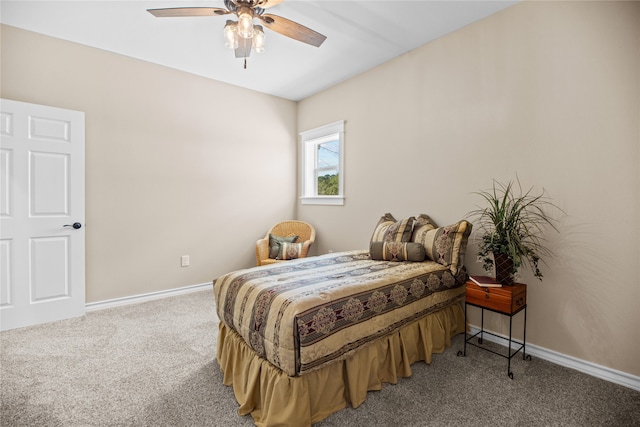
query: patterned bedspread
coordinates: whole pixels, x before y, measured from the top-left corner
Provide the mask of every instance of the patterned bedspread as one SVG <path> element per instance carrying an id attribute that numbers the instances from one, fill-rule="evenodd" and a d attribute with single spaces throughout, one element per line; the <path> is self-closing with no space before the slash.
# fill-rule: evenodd
<path id="1" fill-rule="evenodd" d="M 467 274 L 463 268 L 455 278 L 449 268 L 432 261 L 418 262 L 395 262 L 370 260 L 368 251 L 351 251 L 306 258 L 232 272 L 217 279 L 213 285 L 218 317 L 229 327 L 239 333 L 255 352 L 291 376 L 300 375 L 346 357 L 362 346 L 412 321 L 463 299 Z"/>

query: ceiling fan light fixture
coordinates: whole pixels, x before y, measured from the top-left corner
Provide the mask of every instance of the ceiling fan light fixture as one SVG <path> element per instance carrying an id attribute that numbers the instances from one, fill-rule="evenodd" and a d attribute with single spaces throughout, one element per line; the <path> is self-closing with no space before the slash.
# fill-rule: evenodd
<path id="1" fill-rule="evenodd" d="M 253 47 L 257 53 L 264 52 L 265 48 L 265 34 L 262 25 L 255 25 L 254 28 L 253 43 Z"/>
<path id="2" fill-rule="evenodd" d="M 225 46 L 231 49 L 236 49 L 238 46 L 238 23 L 234 21 L 227 20 L 224 30 Z"/>
<path id="3" fill-rule="evenodd" d="M 244 58 L 244 65 L 246 69 L 246 60 L 250 55 L 252 49 L 259 53 L 265 51 L 265 33 L 262 26 L 252 24 L 255 17 L 269 29 L 282 35 L 307 44 L 318 47 L 325 41 L 326 36 L 293 21 L 270 13 L 265 13 L 265 9 L 278 5 L 285 0 L 224 0 L 225 8 L 211 7 L 183 7 L 150 9 L 146 11 L 157 17 L 180 17 L 237 15 L 237 21 L 227 19 L 223 34 L 226 47 L 235 50 L 235 58 Z"/>
<path id="4" fill-rule="evenodd" d="M 253 14 L 251 9 L 247 7 L 240 7 L 237 14 L 238 18 L 238 34 L 242 37 L 248 39 L 252 38 L 254 30 L 253 25 Z"/>

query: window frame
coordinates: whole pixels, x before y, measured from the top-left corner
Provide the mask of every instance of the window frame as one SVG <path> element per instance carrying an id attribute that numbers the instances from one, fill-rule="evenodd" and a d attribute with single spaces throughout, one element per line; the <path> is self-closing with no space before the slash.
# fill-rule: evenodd
<path id="1" fill-rule="evenodd" d="M 305 131 L 299 133 L 301 140 L 301 151 L 300 174 L 301 194 L 300 196 L 301 204 L 320 205 L 344 205 L 344 120 L 343 120 Z M 321 144 L 335 140 L 339 140 L 338 185 L 338 195 L 317 195 L 317 173 L 318 169 L 317 162 L 317 147 Z"/>

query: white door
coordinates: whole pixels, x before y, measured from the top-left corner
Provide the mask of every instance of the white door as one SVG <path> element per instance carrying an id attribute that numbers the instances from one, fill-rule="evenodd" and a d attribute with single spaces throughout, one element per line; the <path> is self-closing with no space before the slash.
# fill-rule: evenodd
<path id="1" fill-rule="evenodd" d="M 84 113 L 39 105 L 0 99 L 0 331 L 84 315 L 85 308 L 84 154 Z"/>

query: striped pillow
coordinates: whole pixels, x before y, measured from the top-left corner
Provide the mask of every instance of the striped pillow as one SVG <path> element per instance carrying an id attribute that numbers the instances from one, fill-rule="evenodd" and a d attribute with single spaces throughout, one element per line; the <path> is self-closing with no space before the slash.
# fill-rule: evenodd
<path id="1" fill-rule="evenodd" d="M 425 250 L 422 244 L 410 242 L 372 242 L 370 246 L 370 257 L 374 260 L 399 261 L 406 261 L 421 262 L 425 260 Z"/>
<path id="2" fill-rule="evenodd" d="M 420 234 L 417 243 L 421 243 L 425 249 L 427 257 L 445 266 L 448 266 L 454 275 L 458 273 L 459 268 L 463 267 L 464 261 L 464 257 L 469 236 L 473 225 L 465 220 L 462 220 L 454 224 L 444 227 L 435 228 Z"/>
<path id="3" fill-rule="evenodd" d="M 415 219 L 411 241 L 412 242 L 421 242 L 424 238 L 425 233 L 438 227 L 436 223 L 426 214 L 419 214 Z"/>
<path id="4" fill-rule="evenodd" d="M 398 222 L 390 213 L 387 213 L 381 217 L 376 226 L 370 242 L 375 242 L 379 241 L 386 242 L 409 242 L 411 239 L 415 218 L 413 217 L 406 218 Z"/>

